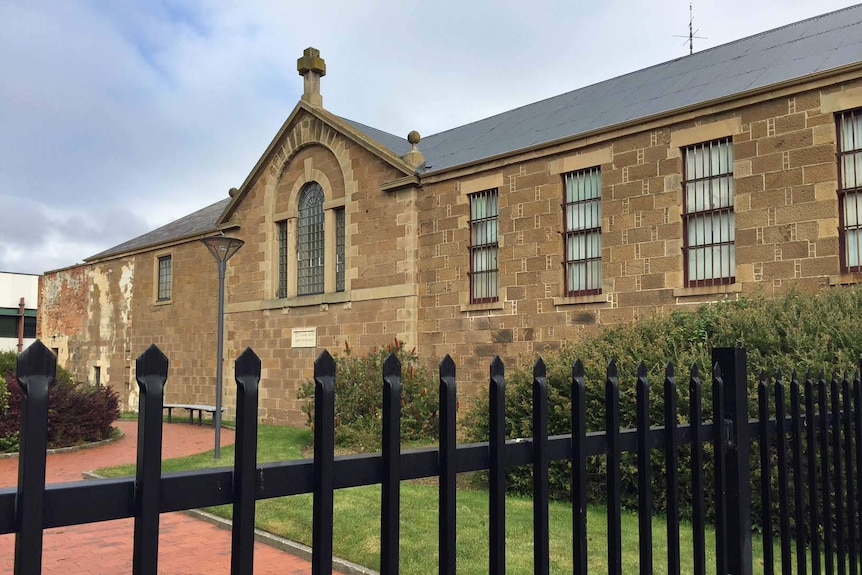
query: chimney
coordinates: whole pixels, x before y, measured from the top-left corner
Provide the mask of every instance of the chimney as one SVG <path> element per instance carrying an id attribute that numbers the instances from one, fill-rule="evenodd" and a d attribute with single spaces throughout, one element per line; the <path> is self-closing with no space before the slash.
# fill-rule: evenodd
<path id="1" fill-rule="evenodd" d="M 312 106 L 317 107 L 323 107 L 322 97 L 320 93 L 320 78 L 326 74 L 325 62 L 320 56 L 319 50 L 309 47 L 304 50 L 303 55 L 297 62 L 297 69 L 299 73 L 304 79 L 304 91 L 301 99 Z"/>

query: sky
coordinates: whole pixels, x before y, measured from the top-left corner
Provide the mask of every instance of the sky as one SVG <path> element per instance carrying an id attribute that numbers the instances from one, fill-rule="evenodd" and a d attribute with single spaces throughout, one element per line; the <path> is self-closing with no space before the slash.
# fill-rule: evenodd
<path id="1" fill-rule="evenodd" d="M 0 271 L 38 273 L 67 266 L 227 197 L 228 189 L 240 186 L 302 95 L 302 82 L 295 63 L 308 45 L 319 49 L 328 69 L 320 85 L 326 110 L 406 138 L 411 129 L 427 135 L 688 54 L 687 38 L 690 6 L 687 0 L 637 0 L 594 2 L 551 0 L 440 0 L 421 2 L 409 0 L 222 1 L 134 0 L 0 0 Z M 853 4 L 835 0 L 694 0 L 695 52 Z"/>

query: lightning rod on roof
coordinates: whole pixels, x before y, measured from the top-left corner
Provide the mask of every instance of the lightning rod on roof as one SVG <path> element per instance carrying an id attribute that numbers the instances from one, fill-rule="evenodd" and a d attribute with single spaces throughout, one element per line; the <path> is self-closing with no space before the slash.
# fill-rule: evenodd
<path id="1" fill-rule="evenodd" d="M 689 7 L 690 16 L 689 27 L 689 32 L 687 36 L 678 35 L 674 35 L 673 37 L 682 38 L 686 38 L 685 44 L 686 42 L 689 46 L 690 51 L 690 55 L 693 54 L 693 39 L 708 39 L 705 37 L 701 37 L 696 35 L 700 30 L 693 30 L 693 14 L 692 3 L 690 0 Z"/>

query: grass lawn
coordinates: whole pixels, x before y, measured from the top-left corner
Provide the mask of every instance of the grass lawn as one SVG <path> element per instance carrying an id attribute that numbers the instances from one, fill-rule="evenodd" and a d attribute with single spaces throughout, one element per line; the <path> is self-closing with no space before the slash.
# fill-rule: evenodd
<path id="1" fill-rule="evenodd" d="M 379 568 L 379 533 L 380 485 L 335 491 L 334 553 L 338 556 L 374 569 Z M 436 570 L 437 538 L 437 491 L 435 486 L 405 481 L 401 487 L 401 572 L 407 575 L 424 575 Z M 457 496 L 458 541 L 457 558 L 459 574 L 478 574 L 488 573 L 488 497 L 486 491 L 479 489 L 462 489 Z M 259 528 L 311 546 L 312 496 L 308 494 L 258 501 L 255 521 Z M 532 573 L 532 501 L 521 497 L 511 496 L 507 498 L 507 572 Z M 312 439 L 309 429 L 266 425 L 259 425 L 258 462 L 267 462 L 300 459 Z M 572 516 L 570 504 L 550 502 L 550 562 L 552 572 L 571 572 L 572 542 Z M 607 523 L 605 507 L 591 506 L 588 511 L 588 536 L 589 572 L 598 574 L 607 572 Z M 624 512 L 622 519 L 623 573 L 635 573 L 638 567 L 638 521 L 636 513 Z M 656 517 L 653 522 L 653 552 L 655 573 L 666 572 L 666 529 L 663 517 Z M 215 460 L 210 452 L 163 461 L 164 472 L 212 467 Z M 693 573 L 691 526 L 684 523 L 681 527 L 682 573 Z M 710 528 L 706 534 L 707 573 L 715 572 L 714 531 Z M 101 474 L 113 477 L 135 474 L 134 464 L 100 469 Z M 759 538 L 754 539 L 754 573 L 763 573 L 762 552 Z M 222 446 L 219 466 L 233 466 L 234 445 Z M 222 517 L 230 518 L 231 509 L 228 505 L 207 510 Z M 776 561 L 780 554 L 776 546 Z"/>

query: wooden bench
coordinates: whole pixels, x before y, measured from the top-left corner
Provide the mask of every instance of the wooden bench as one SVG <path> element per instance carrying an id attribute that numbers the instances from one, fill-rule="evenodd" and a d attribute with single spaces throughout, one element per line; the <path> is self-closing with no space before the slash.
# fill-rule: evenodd
<path id="1" fill-rule="evenodd" d="M 185 409 L 189 411 L 190 420 L 190 424 L 194 424 L 194 414 L 196 410 L 198 414 L 198 424 L 202 426 L 202 413 L 207 412 L 214 416 L 217 407 L 211 405 L 189 404 L 163 404 L 163 410 L 167 410 L 168 416 L 168 422 L 172 424 L 172 409 Z M 220 411 L 224 412 L 226 408 L 222 407 Z"/>

